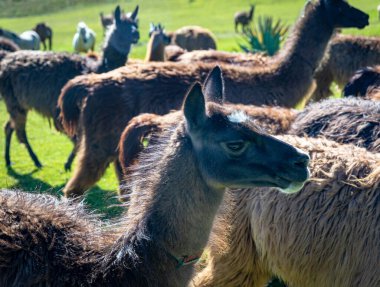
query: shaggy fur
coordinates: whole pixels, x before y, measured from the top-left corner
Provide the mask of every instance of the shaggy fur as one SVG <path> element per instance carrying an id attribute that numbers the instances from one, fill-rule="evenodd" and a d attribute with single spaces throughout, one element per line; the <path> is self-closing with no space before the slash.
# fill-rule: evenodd
<path id="1" fill-rule="evenodd" d="M 380 183 L 379 155 L 351 145 L 343 145 L 323 139 L 306 139 L 284 136 L 280 138 L 311 154 L 311 179 L 299 193 L 289 196 L 278 193 L 272 189 L 256 188 L 237 193 L 231 192 L 224 202 L 222 211 L 214 226 L 210 241 L 211 248 L 208 265 L 193 281 L 193 286 L 249 286 L 256 287 L 264 286 L 271 276 L 277 275 L 292 287 L 371 286 L 380 286 L 380 274 L 377 269 L 380 258 L 380 233 L 378 227 L 380 223 Z"/>
<path id="2" fill-rule="evenodd" d="M 368 67 L 357 71 L 344 88 L 343 93 L 345 97 L 351 96 L 360 97 L 364 97 L 370 99 L 376 100 L 380 99 L 379 93 L 380 91 L 380 66 L 375 66 L 373 67 Z"/>
<path id="3" fill-rule="evenodd" d="M 31 148 L 28 142 L 25 129 L 27 113 L 31 109 L 35 109 L 37 112 L 50 119 L 52 118 L 56 127 L 61 130 L 60 124 L 57 120 L 58 113 L 57 108 L 58 97 L 64 84 L 69 80 L 79 75 L 91 72 L 102 73 L 124 65 L 130 50 L 131 44 L 137 41 L 139 35 L 137 30 L 135 30 L 135 23 L 130 19 L 120 20 L 120 23 L 110 30 L 105 44 L 103 57 L 97 62 L 90 59 L 64 53 L 43 52 L 21 51 L 10 53 L 4 57 L 0 64 L 0 93 L 4 98 L 10 118 L 6 125 L 6 165 L 10 165 L 9 147 L 12 134 L 15 131 L 20 142 L 25 144 L 36 166 L 40 168 L 41 164 Z M 115 12 L 118 10 L 120 15 L 120 8 L 118 7 Z M 67 169 L 71 163 L 66 164 Z"/>
<path id="4" fill-rule="evenodd" d="M 47 49 L 47 47 L 45 42 L 47 39 L 48 43 L 48 49 L 51 50 L 52 50 L 52 41 L 53 33 L 52 28 L 45 24 L 46 23 L 40 22 L 42 23 L 38 23 L 33 30 L 38 34 L 45 50 Z"/>
<path id="5" fill-rule="evenodd" d="M 328 97 L 332 95 L 332 91 L 329 89 L 333 81 L 341 88 L 343 88 L 357 70 L 370 66 L 380 64 L 380 38 L 376 37 L 337 35 L 330 43 L 326 56 L 317 70 L 315 76 L 317 87 L 312 97 L 312 100 L 317 101 Z"/>
<path id="6" fill-rule="evenodd" d="M 168 34 L 169 37 L 171 37 L 171 43 L 180 47 L 188 51 L 199 50 L 205 50 L 212 49 L 216 50 L 217 47 L 215 37 L 209 30 L 202 27 L 196 26 L 186 26 L 179 29 L 172 33 Z"/>
<path id="7" fill-rule="evenodd" d="M 249 11 L 242 11 L 235 13 L 234 18 L 235 28 L 235 32 L 239 31 L 238 30 L 238 26 L 239 24 L 241 25 L 241 29 L 243 30 L 247 27 L 248 27 L 253 18 L 255 6 L 253 5 L 251 5 Z"/>
<path id="8" fill-rule="evenodd" d="M 350 143 L 374 152 L 380 152 L 380 103 L 368 100 L 350 98 L 345 99 L 337 99 L 324 101 L 320 103 L 316 103 L 311 105 L 297 115 L 289 132 L 301 136 L 307 135 L 311 137 L 322 136 L 340 143 Z"/>
<path id="9" fill-rule="evenodd" d="M 76 77 L 63 88 L 59 101 L 62 121 L 66 132 L 72 135 L 76 135 L 80 138 L 79 145 L 80 158 L 74 174 L 65 187 L 65 192 L 69 194 L 74 192 L 80 194 L 93 185 L 103 174 L 107 166 L 117 159 L 117 146 L 122 132 L 130 119 L 141 113 L 149 113 L 164 114 L 171 110 L 179 108 L 186 90 L 193 81 L 204 79 L 208 72 L 214 66 L 206 64 L 191 65 L 171 63 L 154 63 L 147 65 L 133 65 L 115 70 L 107 74 Z M 285 49 L 276 65 L 269 67 L 256 69 L 230 66 L 223 66 L 225 84 L 225 93 L 227 101 L 237 103 L 263 105 L 276 105 L 288 107 L 293 107 L 307 95 L 312 88 L 314 71 L 322 58 L 326 47 L 336 25 L 340 24 L 325 21 L 337 11 L 327 10 L 323 1 L 311 2 L 307 5 L 304 13 L 297 23 Z M 352 11 L 356 11 L 356 21 L 353 25 L 351 17 L 348 25 L 365 26 L 368 20 L 367 15 L 351 7 L 349 14 L 352 18 Z"/>
<path id="10" fill-rule="evenodd" d="M 0 37 L 0 50 L 5 51 L 12 52 L 16 52 L 14 51 L 20 50 L 20 49 L 17 44 L 10 40 L 6 38 L 2 37 Z"/>
<path id="11" fill-rule="evenodd" d="M 139 286 L 186 286 L 193 272 L 193 263 L 182 265 L 181 261 L 192 255 L 198 255 L 206 245 L 215 215 L 223 198 L 224 191 L 227 187 L 236 186 L 235 179 L 239 186 L 256 186 L 255 180 L 267 178 L 266 185 L 283 186 L 279 178 L 286 178 L 290 182 L 307 180 L 307 168 L 308 156 L 289 145 L 259 131 L 253 122 L 233 123 L 226 118 L 234 111 L 215 103 L 223 101 L 220 93 L 202 94 L 201 87 L 198 83 L 189 94 L 184 105 L 184 116 L 175 129 L 155 147 L 148 151 L 142 165 L 135 172 L 135 179 L 128 212 L 116 226 L 103 226 L 85 212 L 81 206 L 69 201 L 60 201 L 49 196 L 0 190 L 0 286 L 7 286 Z M 248 138 L 251 143 L 246 150 L 247 160 L 232 160 L 216 139 L 221 137 L 227 142 Z M 208 162 L 210 156 L 215 159 L 211 166 Z M 209 144 L 217 148 L 210 150 Z"/>

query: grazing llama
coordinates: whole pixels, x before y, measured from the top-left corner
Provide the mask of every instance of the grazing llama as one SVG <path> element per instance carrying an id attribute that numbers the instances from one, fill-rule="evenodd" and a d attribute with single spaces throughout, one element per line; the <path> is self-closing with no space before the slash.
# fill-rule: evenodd
<path id="1" fill-rule="evenodd" d="M 331 42 L 325 57 L 315 74 L 316 85 L 316 89 L 311 98 L 312 100 L 317 101 L 328 97 L 333 94 L 330 88 L 333 81 L 341 88 L 343 88 L 354 74 L 355 72 L 368 66 L 372 66 L 380 64 L 380 38 L 376 37 L 341 35 L 337 35 Z"/>
<path id="2" fill-rule="evenodd" d="M 7 38 L 12 41 L 16 43 L 21 49 L 30 50 L 39 50 L 40 48 L 40 39 L 38 35 L 35 31 L 26 31 L 18 35 L 10 31 L 3 29 L 0 28 L 0 36 L 3 37 Z"/>
<path id="3" fill-rule="evenodd" d="M 68 201 L 60 201 L 51 196 L 8 191 L 0 191 L 0 281 L 0 285 L 58 286 L 186 286 L 193 274 L 194 266 L 206 245 L 213 222 L 226 188 L 245 188 L 259 186 L 273 186 L 286 191 L 298 191 L 292 186 L 301 186 L 308 177 L 308 156 L 291 146 L 260 131 L 254 122 L 245 119 L 243 114 L 223 106 L 221 79 L 210 78 L 210 86 L 203 95 L 201 84 L 195 84 L 187 96 L 183 106 L 183 115 L 177 126 L 168 137 L 146 155 L 144 167 L 136 171 L 136 181 L 132 184 L 134 190 L 126 216 L 115 226 L 106 228 L 85 211 L 81 205 Z"/>
<path id="4" fill-rule="evenodd" d="M 373 67 L 368 67 L 358 70 L 349 81 L 346 85 L 343 90 L 343 95 L 346 97 L 352 96 L 359 97 L 364 97 L 370 99 L 376 100 L 380 100 L 380 66 L 375 66 Z"/>
<path id="5" fill-rule="evenodd" d="M 213 66 L 209 64 L 190 65 L 164 62 L 127 66 L 102 75 L 87 75 L 74 78 L 65 85 L 60 96 L 59 104 L 63 126 L 68 134 L 79 138 L 80 159 L 73 175 L 64 189 L 65 195 L 81 194 L 100 179 L 108 165 L 113 162 L 119 171 L 117 159 L 117 146 L 122 132 L 130 119 L 141 113 L 165 114 L 174 109 L 179 109 L 186 90 L 194 80 L 203 80 Z M 368 23 L 368 15 L 350 6 L 345 0 L 320 0 L 307 3 L 304 13 L 297 23 L 290 41 L 281 61 L 274 66 L 256 69 L 223 66 L 225 82 L 226 98 L 229 102 L 260 105 L 278 105 L 288 107 L 293 107 L 306 97 L 312 87 L 314 71 L 322 57 L 331 35 L 336 27 L 365 27 Z"/>
<path id="6" fill-rule="evenodd" d="M 116 23 L 110 30 L 103 49 L 103 55 L 100 60 L 96 62 L 86 58 L 65 53 L 41 52 L 21 51 L 7 54 L 0 63 L 0 93 L 4 99 L 10 118 L 5 127 L 6 140 L 5 153 L 5 160 L 7 167 L 11 164 L 9 151 L 12 134 L 15 130 L 19 141 L 25 144 L 36 167 L 41 167 L 41 163 L 33 151 L 28 141 L 25 129 L 28 110 L 33 109 L 47 118 L 52 118 L 58 130 L 62 130 L 57 118 L 58 114 L 57 103 L 60 92 L 65 83 L 76 76 L 92 72 L 102 73 L 116 68 L 125 65 L 132 43 L 136 43 L 140 37 L 133 18 L 120 19 L 120 7 L 116 7 L 115 13 Z M 70 166 L 74 154 L 73 152 L 65 166 L 67 170 Z"/>
<path id="7" fill-rule="evenodd" d="M 96 38 L 95 32 L 91 29 L 83 22 L 79 22 L 77 26 L 77 31 L 74 36 L 72 42 L 73 48 L 76 53 L 80 53 L 82 52 L 87 53 L 89 50 L 94 51 Z"/>
<path id="8" fill-rule="evenodd" d="M 45 23 L 41 22 L 42 23 L 38 23 L 33 30 L 38 34 L 43 45 L 44 50 L 47 50 L 47 47 L 45 41 L 48 40 L 48 49 L 51 50 L 52 50 L 52 41 L 53 33 L 52 28 L 46 25 Z"/>
<path id="9" fill-rule="evenodd" d="M 242 11 L 235 13 L 234 18 L 235 28 L 235 32 L 238 32 L 238 26 L 240 23 L 242 31 L 249 26 L 249 25 L 253 19 L 255 6 L 254 5 L 250 5 L 250 10 L 248 11 Z"/>
<path id="10" fill-rule="evenodd" d="M 217 49 L 215 37 L 210 30 L 197 26 L 185 26 L 172 33 L 168 33 L 168 35 L 171 39 L 171 44 L 176 45 L 188 51 L 199 50 L 206 50 L 211 49 L 215 50 Z"/>
<path id="11" fill-rule="evenodd" d="M 210 240 L 210 251 L 206 268 L 197 275 L 190 286 L 223 286 L 227 287 L 238 286 L 260 287 L 265 285 L 272 276 L 276 275 L 291 287 L 320 287 L 343 286 L 347 287 L 368 286 L 380 286 L 380 274 L 377 269 L 380 258 L 380 235 L 378 226 L 380 217 L 380 183 L 379 155 L 351 145 L 343 145 L 323 139 L 306 139 L 283 136 L 279 138 L 309 152 L 311 156 L 310 166 L 311 170 L 311 178 L 297 194 L 290 196 L 284 196 L 267 188 L 255 188 L 238 192 L 234 190 L 227 194 L 221 208 L 221 212 L 214 225 Z"/>

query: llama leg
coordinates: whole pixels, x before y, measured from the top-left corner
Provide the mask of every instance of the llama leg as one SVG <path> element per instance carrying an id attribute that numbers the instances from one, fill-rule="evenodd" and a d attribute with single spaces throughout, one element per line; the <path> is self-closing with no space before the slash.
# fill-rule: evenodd
<path id="1" fill-rule="evenodd" d="M 119 183 L 121 183 L 123 179 L 123 171 L 120 163 L 119 160 L 115 160 L 114 163 L 115 172 L 118 180 L 119 180 Z"/>
<path id="2" fill-rule="evenodd" d="M 11 125 L 11 123 L 9 120 L 6 124 L 4 129 L 6 138 L 5 147 L 5 159 L 6 165 L 8 168 L 11 164 L 10 157 L 10 150 L 11 138 L 14 131 L 14 129 Z"/>
<path id="3" fill-rule="evenodd" d="M 82 195 L 84 192 L 92 186 L 101 178 L 109 164 L 112 160 L 96 152 L 98 151 L 92 151 L 91 148 L 86 148 L 80 147 L 78 155 L 78 162 L 73 175 L 66 185 L 63 191 L 66 197 L 73 197 Z"/>
<path id="4" fill-rule="evenodd" d="M 43 49 L 45 51 L 46 51 L 46 47 L 47 49 L 45 41 L 46 40 L 42 41 Z"/>
<path id="5" fill-rule="evenodd" d="M 72 138 L 72 139 L 74 146 L 64 166 L 65 171 L 70 171 L 73 161 L 74 160 L 77 153 L 78 147 L 78 145 L 76 137 Z"/>

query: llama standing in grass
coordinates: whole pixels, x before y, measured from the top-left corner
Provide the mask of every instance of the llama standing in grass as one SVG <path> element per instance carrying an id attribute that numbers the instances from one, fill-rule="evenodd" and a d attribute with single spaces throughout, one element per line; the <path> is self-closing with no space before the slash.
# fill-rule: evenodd
<path id="1" fill-rule="evenodd" d="M 34 29 L 33 29 L 39 36 L 44 48 L 44 50 L 47 50 L 47 47 L 45 41 L 48 40 L 48 49 L 51 50 L 52 50 L 52 39 L 53 35 L 52 28 L 48 26 L 45 23 L 41 22 L 43 23 L 38 23 Z"/>
<path id="2" fill-rule="evenodd" d="M 215 37 L 210 30 L 197 26 L 185 26 L 172 33 L 168 33 L 168 35 L 171 39 L 171 44 L 176 45 L 188 51 L 199 50 L 206 50 L 211 49 L 216 50 L 217 47 Z"/>
<path id="3" fill-rule="evenodd" d="M 317 101 L 332 95 L 332 91 L 329 89 L 333 81 L 341 88 L 343 88 L 357 70 L 370 66 L 380 64 L 380 38 L 376 37 L 338 35 L 330 42 L 326 56 L 317 70 L 315 76 L 317 87 L 311 99 Z"/>
<path id="4" fill-rule="evenodd" d="M 193 280 L 192 286 L 246 286 L 259 287 L 264 286 L 273 275 L 279 276 L 290 286 L 298 287 L 363 286 L 380 286 L 380 274 L 377 269 L 380 258 L 380 235 L 378 226 L 380 215 L 380 185 L 379 155 L 351 145 L 344 145 L 321 139 L 297 139 L 286 136 L 280 138 L 310 153 L 311 157 L 311 180 L 307 182 L 300 192 L 291 196 L 284 196 L 269 189 L 261 188 L 250 189 L 239 193 L 232 191 L 222 204 L 221 213 L 214 225 L 210 240 L 210 251 L 206 268 Z"/>
<path id="5" fill-rule="evenodd" d="M 12 134 L 15 130 L 19 141 L 25 144 L 32 159 L 37 167 L 41 167 L 41 164 L 28 142 L 25 129 L 27 113 L 32 108 L 47 118 L 52 118 L 56 127 L 62 131 L 60 124 L 57 120 L 58 113 L 57 108 L 57 101 L 61 90 L 67 81 L 79 75 L 91 72 L 101 73 L 106 72 L 121 66 L 125 65 L 132 43 L 136 43 L 140 37 L 134 21 L 137 14 L 133 14 L 133 19 L 121 19 L 119 6 L 115 11 L 116 23 L 110 30 L 103 49 L 103 55 L 100 60 L 96 62 L 80 56 L 63 53 L 41 52 L 21 51 L 7 54 L 0 63 L 0 93 L 4 99 L 10 118 L 5 127 L 6 140 L 5 153 L 5 160 L 7 167 L 11 164 L 9 152 Z M 65 166 L 69 169 L 74 154 L 73 152 Z"/>
<path id="6" fill-rule="evenodd" d="M 114 162 L 120 179 L 120 171 L 117 159 L 117 148 L 121 134 L 130 119 L 141 113 L 165 114 L 174 109 L 179 109 L 186 90 L 194 80 L 203 80 L 213 66 L 209 64 L 190 65 L 165 62 L 127 66 L 103 75 L 92 75 L 77 77 L 66 84 L 61 93 L 59 103 L 62 121 L 66 132 L 72 136 L 78 136 L 80 158 L 74 174 L 64 188 L 65 195 L 76 195 L 81 194 L 99 180 L 110 163 Z M 336 27 L 357 27 L 362 28 L 368 24 L 368 15 L 350 6 L 345 0 L 320 0 L 306 4 L 305 11 L 295 25 L 294 31 L 288 41 L 284 51 L 276 63 L 269 67 L 256 69 L 227 66 L 223 67 L 226 84 L 226 98 L 229 102 L 260 105 L 278 105 L 288 107 L 294 107 L 307 96 L 312 88 L 314 72 L 323 56 L 329 40 Z"/>
<path id="7" fill-rule="evenodd" d="M 235 13 L 234 18 L 235 28 L 235 32 L 238 32 L 238 25 L 240 24 L 243 31 L 246 27 L 248 27 L 250 23 L 253 19 L 254 11 L 255 7 L 254 5 L 250 5 L 250 10 L 248 11 L 242 11 Z"/>
<path id="8" fill-rule="evenodd" d="M 343 91 L 343 95 L 346 97 L 352 96 L 359 97 L 364 97 L 370 99 L 376 100 L 380 100 L 380 66 L 376 66 L 372 67 L 368 67 L 357 71 L 346 85 Z"/>
<path id="9" fill-rule="evenodd" d="M 18 35 L 10 31 L 3 29 L 0 28 L 0 37 L 4 37 L 16 43 L 21 49 L 32 50 L 39 50 L 40 48 L 40 39 L 38 35 L 35 31 L 26 31 Z"/>
<path id="10" fill-rule="evenodd" d="M 0 191 L 0 281 L 0 285 L 57 286 L 186 286 L 193 274 L 194 266 L 206 245 L 213 222 L 226 188 L 242 188 L 260 186 L 273 186 L 286 191 L 298 191 L 293 186 L 301 186 L 308 177 L 308 156 L 291 146 L 264 133 L 251 121 L 242 122 L 238 112 L 223 106 L 221 79 L 210 77 L 204 95 L 199 84 L 193 86 L 183 105 L 183 115 L 176 128 L 157 146 L 147 153 L 144 167 L 135 171 L 136 182 L 132 183 L 134 192 L 126 215 L 114 228 L 106 228 L 83 210 L 82 206 L 69 201 L 60 201 L 49 195 L 34 195 L 20 192 Z"/>
<path id="11" fill-rule="evenodd" d="M 77 31 L 74 36 L 72 42 L 73 48 L 76 53 L 80 53 L 82 52 L 87 53 L 89 50 L 94 51 L 96 38 L 95 32 L 91 29 L 83 22 L 79 22 L 77 26 Z"/>

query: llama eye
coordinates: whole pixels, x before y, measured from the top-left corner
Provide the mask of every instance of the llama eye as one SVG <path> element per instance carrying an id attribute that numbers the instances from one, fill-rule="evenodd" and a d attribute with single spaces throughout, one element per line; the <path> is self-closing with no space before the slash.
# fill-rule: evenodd
<path id="1" fill-rule="evenodd" d="M 230 142 L 224 142 L 222 143 L 222 147 L 229 153 L 236 156 L 239 155 L 243 154 L 249 144 L 249 142 L 245 141 L 232 141 Z"/>

